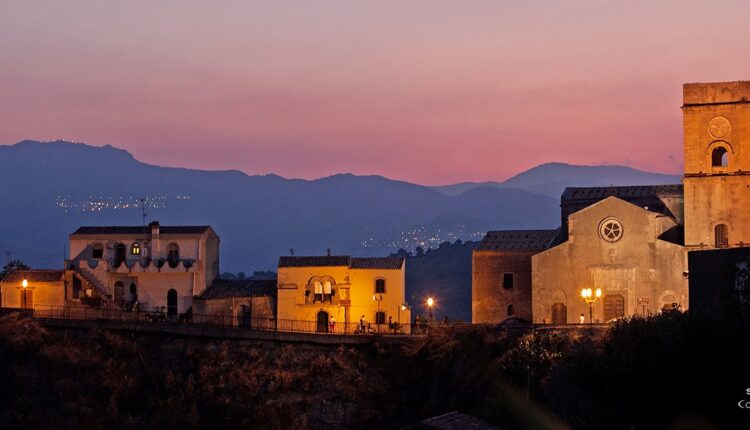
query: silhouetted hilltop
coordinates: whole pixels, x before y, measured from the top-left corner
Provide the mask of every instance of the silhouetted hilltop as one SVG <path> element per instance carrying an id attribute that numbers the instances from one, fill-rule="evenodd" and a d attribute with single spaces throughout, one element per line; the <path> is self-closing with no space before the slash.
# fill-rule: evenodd
<path id="1" fill-rule="evenodd" d="M 679 184 L 681 180 L 680 176 L 646 172 L 624 166 L 611 165 L 603 166 L 589 166 L 573 165 L 562 163 L 545 163 L 518 174 L 502 182 L 485 182 L 477 183 L 467 182 L 450 185 L 433 187 L 437 190 L 447 195 L 459 194 L 478 187 L 515 188 L 552 197 L 557 199 L 566 187 L 589 187 L 594 186 Z"/>

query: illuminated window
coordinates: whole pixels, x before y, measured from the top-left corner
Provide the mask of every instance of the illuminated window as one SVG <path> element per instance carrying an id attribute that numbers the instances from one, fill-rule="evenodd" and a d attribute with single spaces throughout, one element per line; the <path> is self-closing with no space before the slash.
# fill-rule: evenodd
<path id="1" fill-rule="evenodd" d="M 93 245 L 92 250 L 92 258 L 96 259 L 100 259 L 103 258 L 104 250 L 103 244 L 97 243 Z"/>
<path id="2" fill-rule="evenodd" d="M 728 153 L 725 147 L 716 147 L 712 152 L 712 167 L 728 167 Z"/>
<path id="3" fill-rule="evenodd" d="M 514 285 L 514 274 L 512 273 L 504 273 L 503 276 L 503 288 L 507 290 L 512 290 Z"/>
<path id="4" fill-rule="evenodd" d="M 375 293 L 378 294 L 382 294 L 386 292 L 386 283 L 384 279 L 377 279 L 375 282 Z"/>
<path id="5" fill-rule="evenodd" d="M 720 248 L 729 247 L 728 232 L 728 228 L 726 224 L 719 224 L 715 226 L 715 247 Z"/>
<path id="6" fill-rule="evenodd" d="M 134 255 L 140 255 L 141 253 L 141 249 L 139 243 L 136 242 L 131 245 L 131 254 Z"/>

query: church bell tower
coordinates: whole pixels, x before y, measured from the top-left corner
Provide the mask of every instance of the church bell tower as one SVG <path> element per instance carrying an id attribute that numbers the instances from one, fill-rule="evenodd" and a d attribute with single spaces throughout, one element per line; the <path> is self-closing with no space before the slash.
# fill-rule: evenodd
<path id="1" fill-rule="evenodd" d="M 684 213 L 685 245 L 689 248 L 699 248 L 703 249 L 750 246 L 750 82 L 689 83 L 683 86 L 684 174 Z"/>

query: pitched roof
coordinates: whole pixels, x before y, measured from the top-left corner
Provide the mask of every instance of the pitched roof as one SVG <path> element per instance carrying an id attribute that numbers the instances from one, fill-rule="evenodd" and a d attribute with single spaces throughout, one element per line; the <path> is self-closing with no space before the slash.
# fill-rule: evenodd
<path id="1" fill-rule="evenodd" d="M 353 269 L 399 270 L 403 265 L 404 257 L 381 257 L 353 258 L 349 256 L 283 256 L 279 258 L 278 268 L 308 267 L 347 267 Z"/>
<path id="2" fill-rule="evenodd" d="M 683 196 L 683 186 L 679 184 L 672 185 L 651 185 L 629 186 L 593 187 L 567 187 L 561 197 L 562 202 L 581 200 L 600 200 L 612 196 L 620 198 L 624 200 L 639 198 L 676 196 L 676 197 Z"/>
<path id="3" fill-rule="evenodd" d="M 370 258 L 352 258 L 350 266 L 353 269 L 374 269 L 397 270 L 402 267 L 405 259 L 404 257 L 388 257 L 378 258 L 372 257 Z"/>
<path id="4" fill-rule="evenodd" d="M 330 267 L 349 266 L 351 257 L 347 256 L 282 256 L 279 260 L 278 267 Z"/>
<path id="5" fill-rule="evenodd" d="M 277 288 L 276 280 L 265 280 L 243 279 L 239 280 L 223 279 L 217 279 L 198 297 L 202 299 L 220 299 L 238 297 L 245 297 L 276 296 Z"/>
<path id="6" fill-rule="evenodd" d="M 151 230 L 150 226 L 81 226 L 71 235 L 146 235 L 150 234 Z M 170 235 L 171 234 L 201 234 L 210 228 L 210 226 L 159 226 L 160 234 Z"/>
<path id="7" fill-rule="evenodd" d="M 64 270 L 34 269 L 30 270 L 16 270 L 6 275 L 2 280 L 3 283 L 19 282 L 19 283 L 26 279 L 30 282 L 37 282 L 41 283 L 50 282 L 60 282 L 64 280 Z"/>
<path id="8" fill-rule="evenodd" d="M 489 231 L 476 249 L 478 250 L 540 251 L 551 247 L 558 235 L 560 229 L 552 230 L 513 230 Z"/>

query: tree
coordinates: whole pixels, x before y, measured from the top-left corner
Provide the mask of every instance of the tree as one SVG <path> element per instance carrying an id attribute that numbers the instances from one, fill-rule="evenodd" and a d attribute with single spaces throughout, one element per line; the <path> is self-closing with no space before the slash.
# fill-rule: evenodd
<path id="1" fill-rule="evenodd" d="M 30 270 L 30 267 L 23 262 L 22 260 L 18 259 L 13 259 L 8 262 L 3 268 L 3 270 L 0 274 L 0 279 L 2 279 L 9 274 L 15 271 L 20 270 Z"/>
<path id="2" fill-rule="evenodd" d="M 419 246 L 415 249 L 415 253 L 416 257 L 420 257 L 424 255 L 424 249 L 420 246 Z"/>

